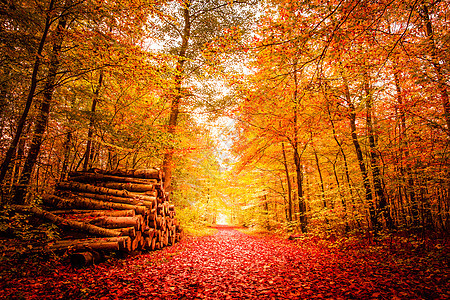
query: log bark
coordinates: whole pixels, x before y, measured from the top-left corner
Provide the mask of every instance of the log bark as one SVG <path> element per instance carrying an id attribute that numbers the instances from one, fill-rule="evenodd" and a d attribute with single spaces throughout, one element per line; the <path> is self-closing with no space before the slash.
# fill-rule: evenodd
<path id="1" fill-rule="evenodd" d="M 14 207 L 23 211 L 33 212 L 32 213 L 40 217 L 48 220 L 57 225 L 65 226 L 83 231 L 98 236 L 108 236 L 112 237 L 115 236 L 119 236 L 121 233 L 117 231 L 103 228 L 82 222 L 72 220 L 68 220 L 63 218 L 44 210 L 42 210 L 36 207 L 16 206 Z"/>
<path id="2" fill-rule="evenodd" d="M 127 210 L 134 209 L 136 214 L 145 215 L 148 209 L 144 206 L 131 205 L 127 204 L 108 202 L 99 201 L 85 198 L 77 198 L 65 199 L 57 196 L 51 195 L 43 195 L 43 201 L 46 205 L 53 206 L 59 208 L 81 208 L 79 207 L 90 209 L 106 209 L 123 210 Z"/>
<path id="3" fill-rule="evenodd" d="M 139 199 L 114 196 L 102 194 L 99 194 L 87 193 L 78 192 L 73 195 L 78 196 L 84 198 L 88 198 L 105 201 L 110 202 L 127 204 L 134 205 L 142 205 L 147 207 L 151 209 L 154 205 L 154 201 L 139 200 Z"/>
<path id="4" fill-rule="evenodd" d="M 151 169 L 123 169 L 109 170 L 95 169 L 91 169 L 90 171 L 98 174 L 109 175 L 125 177 L 132 177 L 148 179 L 156 179 L 161 182 L 162 176 L 162 172 L 158 169 L 153 168 Z"/>
<path id="5" fill-rule="evenodd" d="M 90 265 L 95 264 L 104 260 L 104 255 L 96 251 L 84 251 L 86 252 L 81 252 L 73 253 L 70 258 L 71 265 L 74 267 L 78 268 Z"/>
<path id="6" fill-rule="evenodd" d="M 71 240 L 61 240 L 52 242 L 47 245 L 48 249 L 55 251 L 60 250 L 66 250 L 70 249 L 77 250 L 93 249 L 98 250 L 127 250 L 129 247 L 131 242 L 131 238 L 127 236 L 122 236 L 118 237 L 96 238 L 81 239 Z M 114 245 L 116 243 L 117 247 Z"/>
<path id="7" fill-rule="evenodd" d="M 69 182 L 60 182 L 57 186 L 58 189 L 63 190 L 67 190 L 75 192 L 80 192 L 98 194 L 105 194 L 111 196 L 126 198 L 133 198 L 137 200 L 140 200 L 152 202 L 156 201 L 156 198 L 142 194 L 131 192 L 124 190 L 120 190 L 112 189 L 104 187 L 100 187 L 88 184 L 85 184 L 76 182 L 72 182 L 68 181 Z"/>
<path id="8" fill-rule="evenodd" d="M 122 182 L 124 183 L 118 182 L 103 182 L 96 185 L 112 189 L 125 190 L 129 191 L 130 192 L 146 192 L 155 191 L 155 185 L 151 184 L 144 184 L 132 183 L 126 182 L 128 183 Z"/>
<path id="9" fill-rule="evenodd" d="M 121 236 L 128 236 L 132 238 L 134 238 L 136 235 L 136 231 L 135 227 L 127 227 L 123 228 L 119 228 L 113 229 L 119 231 L 121 234 Z"/>
<path id="10" fill-rule="evenodd" d="M 69 182 L 60 182 L 57 186 L 58 189 L 63 190 L 67 190 L 77 192 L 86 192 L 98 194 L 106 194 L 114 196 L 129 198 L 130 198 L 134 197 L 127 191 L 111 189 L 102 187 L 98 187 L 93 185 L 74 182 L 67 181 Z"/>
<path id="11" fill-rule="evenodd" d="M 61 214 L 72 215 L 82 217 L 86 216 L 97 217 L 105 216 L 124 217 L 131 217 L 135 216 L 135 211 L 131 209 L 129 210 L 84 210 L 73 209 L 69 210 L 63 210 L 51 211 L 51 213 L 56 214 Z"/>
<path id="12" fill-rule="evenodd" d="M 124 177 L 109 175 L 94 173 L 88 172 L 84 172 L 74 171 L 69 173 L 70 180 L 78 182 L 112 182 L 131 183 L 149 185 L 153 185 L 157 186 L 161 184 L 155 179 L 148 179 L 128 177 Z"/>
<path id="13" fill-rule="evenodd" d="M 143 222 L 143 217 L 140 215 L 132 217 L 109 217 L 109 216 L 96 219 L 91 222 L 92 223 L 105 228 L 114 228 L 133 227 L 137 230 L 141 230 L 141 229 Z"/>

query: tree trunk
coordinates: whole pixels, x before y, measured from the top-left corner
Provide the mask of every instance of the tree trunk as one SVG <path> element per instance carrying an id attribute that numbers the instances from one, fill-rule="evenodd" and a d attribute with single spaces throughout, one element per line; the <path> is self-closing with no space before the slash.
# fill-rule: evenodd
<path id="1" fill-rule="evenodd" d="M 49 118 L 50 107 L 55 86 L 56 75 L 60 64 L 59 59 L 61 52 L 64 31 L 67 23 L 67 15 L 65 11 L 61 15 L 56 29 L 55 38 L 51 55 L 47 79 L 43 93 L 43 97 L 34 130 L 33 138 L 25 164 L 15 193 L 13 202 L 19 204 L 25 203 L 25 198 L 30 181 L 32 172 L 36 163 L 38 157 Z M 70 0 L 66 4 L 66 8 L 72 4 Z"/>
<path id="2" fill-rule="evenodd" d="M 37 50 L 35 62 L 33 68 L 31 79 L 31 83 L 26 102 L 24 110 L 18 123 L 14 138 L 11 143 L 5 155 L 5 157 L 0 168 L 0 184 L 4 184 L 3 183 L 5 176 L 10 164 L 23 131 L 27 117 L 33 101 L 38 81 L 37 77 L 39 69 L 41 64 L 42 56 L 43 49 L 46 41 L 49 29 L 52 23 L 51 16 L 54 8 L 55 0 L 50 0 L 49 7 L 47 11 L 45 23 L 42 36 Z"/>
<path id="3" fill-rule="evenodd" d="M 375 207 L 372 196 L 372 192 L 370 182 L 363 155 L 362 150 L 358 138 L 356 128 L 356 109 L 351 99 L 350 93 L 348 85 L 347 79 L 344 74 L 341 74 L 344 82 L 344 92 L 346 101 L 349 108 L 349 112 L 348 114 L 350 123 L 351 135 L 352 140 L 355 150 L 357 158 L 363 181 L 363 185 L 365 190 L 365 196 L 369 210 L 369 215 L 372 227 L 375 235 L 377 235 L 378 225 Z"/>
<path id="4" fill-rule="evenodd" d="M 364 85 L 366 104 L 366 123 L 368 134 L 369 143 L 370 151 L 370 158 L 375 194 L 378 199 L 378 205 L 377 210 L 376 217 L 380 216 L 386 221 L 386 225 L 388 229 L 393 229 L 393 224 L 388 205 L 388 201 L 384 192 L 381 174 L 379 164 L 379 158 L 378 151 L 376 146 L 375 135 L 373 127 L 372 114 L 373 99 L 369 79 L 367 72 L 364 72 Z M 378 221 L 376 224 L 379 226 L 381 225 Z M 379 227 L 377 231 L 382 230 Z"/>
<path id="5" fill-rule="evenodd" d="M 297 177 L 297 190 L 299 206 L 299 215 L 301 230 L 303 233 L 307 233 L 307 224 L 306 207 L 306 203 L 303 194 L 303 175 L 300 156 L 298 146 L 299 148 L 298 135 L 298 115 L 299 103 L 298 94 L 297 61 L 294 64 L 294 88 L 295 88 L 293 97 L 294 105 L 294 136 L 293 143 L 294 157 L 294 161 Z"/>
<path id="6" fill-rule="evenodd" d="M 288 192 L 288 221 L 291 222 L 292 222 L 292 189 L 288 167 L 287 162 L 285 150 L 284 143 L 282 143 L 283 163 L 284 165 L 287 182 Z"/>
<path id="7" fill-rule="evenodd" d="M 438 57 L 436 45 L 432 23 L 429 15 L 428 6 L 424 3 L 422 7 L 422 13 L 420 14 L 425 24 L 425 33 L 428 39 L 429 43 L 429 48 L 431 57 L 431 61 L 434 68 L 438 86 L 438 89 L 441 95 L 441 99 L 444 110 L 444 117 L 446 121 L 447 125 L 447 134 L 450 138 L 450 104 L 449 97 L 447 89 L 447 84 L 442 69 L 441 62 L 446 60 Z"/>
<path id="8" fill-rule="evenodd" d="M 405 178 L 405 182 L 406 198 L 410 200 L 411 205 L 412 219 L 415 226 L 419 226 L 419 209 L 414 189 L 414 182 L 413 178 L 410 164 L 408 161 L 409 157 L 409 153 L 407 137 L 406 132 L 406 115 L 403 100 L 399 77 L 397 72 L 394 72 L 394 78 L 396 87 L 397 99 L 399 110 L 400 119 L 399 142 L 400 154 L 401 158 L 400 173 L 400 177 Z M 403 160 L 405 158 L 406 165 L 407 166 L 403 167 Z M 403 205 L 400 201 L 401 210 L 403 213 Z"/>
<path id="9" fill-rule="evenodd" d="M 86 147 L 85 158 L 83 166 L 83 171 L 86 171 L 88 169 L 89 163 L 91 159 L 91 152 L 92 140 L 94 128 L 95 116 L 96 108 L 99 97 L 99 93 L 102 85 L 103 79 L 103 70 L 100 70 L 100 73 L 97 87 L 94 91 L 93 101 L 92 102 L 90 120 L 88 132 L 87 143 Z"/>
<path id="10" fill-rule="evenodd" d="M 168 126 L 168 132 L 170 135 L 174 135 L 176 131 L 177 121 L 179 113 L 180 102 L 183 97 L 182 92 L 182 86 L 184 71 L 184 65 L 186 61 L 186 54 L 189 44 L 191 30 L 190 1 L 185 0 L 183 3 L 183 7 L 184 25 L 181 37 L 181 46 L 178 54 L 178 58 L 176 68 L 177 72 L 174 79 L 175 83 L 175 92 L 172 98 L 171 108 Z M 164 155 L 163 166 L 163 171 L 165 178 L 164 185 L 165 191 L 170 191 L 172 175 L 172 171 L 174 167 L 173 156 L 174 147 L 170 147 Z"/>

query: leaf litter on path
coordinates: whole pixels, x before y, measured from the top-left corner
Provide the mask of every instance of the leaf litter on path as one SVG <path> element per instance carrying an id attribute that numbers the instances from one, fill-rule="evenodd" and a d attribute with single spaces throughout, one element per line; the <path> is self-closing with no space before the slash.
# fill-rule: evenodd
<path id="1" fill-rule="evenodd" d="M 405 268 L 383 261 L 375 254 L 371 257 L 361 257 L 342 251 L 335 251 L 309 243 L 302 243 L 271 237 L 260 238 L 247 235 L 233 229 L 220 228 L 215 235 L 198 238 L 189 238 L 175 245 L 159 251 L 121 259 L 114 259 L 102 264 L 82 269 L 74 269 L 69 266 L 55 262 L 52 272 L 48 272 L 50 261 L 46 266 L 46 272 L 41 272 L 38 267 L 27 275 L 14 278 L 6 278 L 4 274 L 0 280 L 0 299 L 211 299 L 449 299 L 448 269 L 428 274 L 416 266 Z"/>

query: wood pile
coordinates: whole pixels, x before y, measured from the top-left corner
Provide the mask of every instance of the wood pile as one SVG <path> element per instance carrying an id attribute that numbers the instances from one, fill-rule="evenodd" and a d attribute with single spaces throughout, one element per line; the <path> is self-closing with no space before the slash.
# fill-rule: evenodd
<path id="1" fill-rule="evenodd" d="M 67 235 L 65 239 L 56 241 L 47 245 L 51 251 L 71 250 L 71 262 L 76 265 L 83 265 L 95 262 L 103 251 L 119 251 L 125 253 L 142 250 L 156 250 L 175 243 L 181 239 L 182 230 L 176 218 L 174 205 L 169 203 L 169 195 L 164 190 L 162 171 L 157 169 L 123 170 L 106 171 L 98 169 L 93 169 L 87 172 L 71 172 L 68 180 L 57 184 L 55 194 L 43 196 L 43 202 L 46 207 L 45 211 L 35 207 L 31 208 L 33 213 L 49 220 L 58 225 L 69 228 L 71 235 Z"/>

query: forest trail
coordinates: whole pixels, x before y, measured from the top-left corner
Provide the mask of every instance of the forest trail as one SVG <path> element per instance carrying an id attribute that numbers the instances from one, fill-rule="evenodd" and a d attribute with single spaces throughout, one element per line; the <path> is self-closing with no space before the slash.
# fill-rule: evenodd
<path id="1" fill-rule="evenodd" d="M 247 235 L 231 228 L 221 227 L 215 235 L 198 238 L 188 238 L 177 244 L 160 251 L 121 259 L 113 259 L 105 263 L 82 269 L 75 269 L 63 264 L 54 264 L 50 261 L 28 268 L 9 282 L 4 282 L 5 276 L 0 279 L 0 299 L 324 299 L 448 299 L 448 268 L 438 274 L 433 273 L 439 266 L 411 263 L 405 264 L 403 260 L 385 256 L 382 251 L 356 252 L 351 250 L 341 251 L 327 247 L 319 247 L 320 243 L 283 240 L 275 237 L 256 237 Z"/>

